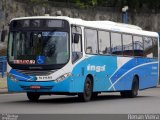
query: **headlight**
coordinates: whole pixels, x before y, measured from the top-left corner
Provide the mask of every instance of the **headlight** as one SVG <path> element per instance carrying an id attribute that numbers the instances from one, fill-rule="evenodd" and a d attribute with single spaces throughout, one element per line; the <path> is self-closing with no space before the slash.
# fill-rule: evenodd
<path id="1" fill-rule="evenodd" d="M 13 82 L 17 82 L 18 81 L 15 76 L 9 73 L 8 72 L 7 77 L 13 81 Z"/>
<path id="2" fill-rule="evenodd" d="M 59 82 L 60 82 L 64 80 L 72 74 L 69 73 L 67 73 L 61 76 L 54 81 Z"/>

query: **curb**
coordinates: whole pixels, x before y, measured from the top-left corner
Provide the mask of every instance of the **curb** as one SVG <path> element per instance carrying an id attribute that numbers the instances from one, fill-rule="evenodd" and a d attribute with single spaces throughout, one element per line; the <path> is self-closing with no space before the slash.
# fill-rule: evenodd
<path id="1" fill-rule="evenodd" d="M 0 91 L 0 95 L 5 94 L 14 94 L 19 92 L 8 92 L 8 90 L 6 89 L 2 90 L 1 88 Z"/>
<path id="2" fill-rule="evenodd" d="M 8 89 L 0 89 L 0 94 L 8 94 L 8 92 L 9 94 Z"/>

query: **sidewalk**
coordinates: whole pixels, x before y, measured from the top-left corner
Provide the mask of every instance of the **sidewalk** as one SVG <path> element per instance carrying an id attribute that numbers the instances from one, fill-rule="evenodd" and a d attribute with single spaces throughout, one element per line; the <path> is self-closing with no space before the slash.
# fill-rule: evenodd
<path id="1" fill-rule="evenodd" d="M 8 89 L 0 89 L 0 94 L 7 94 L 8 93 Z"/>
<path id="2" fill-rule="evenodd" d="M 160 85 L 158 85 L 157 88 L 160 88 Z"/>
<path id="3" fill-rule="evenodd" d="M 7 82 L 6 77 L 2 78 L 0 76 L 0 94 L 8 93 L 7 86 Z"/>
<path id="4" fill-rule="evenodd" d="M 7 88 L 7 82 L 6 77 L 2 78 L 0 76 L 0 89 L 4 89 Z"/>

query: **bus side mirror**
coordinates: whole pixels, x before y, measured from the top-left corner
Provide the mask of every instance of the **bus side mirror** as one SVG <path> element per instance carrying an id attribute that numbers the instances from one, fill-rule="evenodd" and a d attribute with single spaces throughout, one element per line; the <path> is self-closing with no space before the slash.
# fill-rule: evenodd
<path id="1" fill-rule="evenodd" d="M 1 35 L 1 42 L 4 42 L 5 40 L 6 31 L 4 30 L 2 30 Z"/>
<path id="2" fill-rule="evenodd" d="M 74 34 L 72 42 L 75 43 L 79 43 L 79 41 L 80 35 L 78 34 Z"/>

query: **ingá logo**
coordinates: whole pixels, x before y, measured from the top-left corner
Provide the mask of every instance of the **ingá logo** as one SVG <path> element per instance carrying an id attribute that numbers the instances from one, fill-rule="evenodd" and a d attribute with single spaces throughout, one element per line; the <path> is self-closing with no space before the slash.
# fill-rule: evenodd
<path id="1" fill-rule="evenodd" d="M 87 67 L 87 70 L 90 71 L 102 72 L 106 70 L 106 65 L 100 66 L 90 65 L 90 63 Z"/>

